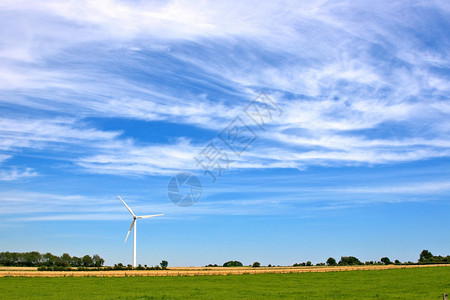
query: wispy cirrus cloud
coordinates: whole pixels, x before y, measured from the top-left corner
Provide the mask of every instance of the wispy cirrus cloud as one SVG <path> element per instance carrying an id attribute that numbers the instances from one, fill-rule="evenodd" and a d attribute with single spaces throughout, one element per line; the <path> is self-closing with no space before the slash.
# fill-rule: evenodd
<path id="1" fill-rule="evenodd" d="M 366 186 L 348 184 L 338 187 L 328 187 L 324 186 L 316 187 L 282 187 L 268 186 L 263 188 L 255 184 L 247 186 L 244 194 L 235 197 L 236 191 L 230 188 L 217 186 L 208 190 L 203 200 L 187 210 L 174 205 L 168 201 L 151 202 L 142 200 L 138 195 L 127 195 L 127 202 L 136 211 L 153 213 L 162 212 L 166 213 L 165 219 L 182 218 L 206 215 L 281 215 L 285 216 L 292 213 L 292 207 L 302 206 L 302 216 L 306 217 L 320 210 L 340 210 L 358 206 L 365 206 L 388 202 L 426 202 L 430 199 L 417 197 L 424 195 L 431 196 L 447 194 L 450 189 L 450 183 L 446 181 L 420 181 L 422 182 L 378 184 L 364 185 Z M 129 214 L 115 195 L 102 196 L 71 195 L 18 191 L 2 191 L 0 195 L 0 218 L 12 221 L 70 221 L 129 220 Z M 216 194 L 227 195 L 226 199 L 216 199 Z"/>
<path id="2" fill-rule="evenodd" d="M 12 157 L 12 155 L 4 155 L 0 154 L 0 181 L 13 181 L 19 179 L 27 178 L 30 177 L 34 177 L 38 175 L 38 173 L 31 168 L 24 168 L 10 167 L 6 168 L 2 166 L 3 162 L 6 161 Z"/>
<path id="3" fill-rule="evenodd" d="M 42 143 L 59 143 L 74 144 L 81 143 L 85 141 L 110 140 L 120 135 L 120 132 L 108 132 L 94 129 L 79 123 L 76 119 L 60 118 L 53 119 L 23 118 L 10 118 L 4 117 L 0 119 L 0 132 L 1 142 L 0 146 L 3 150 L 7 150 L 16 147 L 20 148 L 25 147 L 38 147 Z"/>
<path id="4" fill-rule="evenodd" d="M 258 91 L 262 90 L 274 98 L 283 110 L 283 117 L 273 121 L 267 131 L 244 158 L 232 161 L 232 168 L 302 168 L 309 165 L 380 164 L 419 160 L 449 156 L 448 101 L 448 36 L 446 31 L 449 9 L 444 1 L 408 3 L 400 2 L 360 3 L 321 1 L 298 4 L 278 2 L 274 3 L 237 2 L 227 3 L 171 1 L 164 3 L 129 3 L 107 0 L 93 3 L 88 1 L 62 4 L 56 1 L 23 4 L 7 0 L 0 5 L 4 17 L 1 22 L 13 31 L 0 33 L 7 42 L 0 45 L 0 65 L 4 68 L 0 75 L 0 101 L 6 110 L 19 107 L 34 110 L 37 116 L 12 116 L 1 120 L 0 145 L 2 150 L 33 148 L 55 151 L 74 147 L 69 160 L 87 171 L 105 174 L 166 174 L 178 169 L 192 169 L 192 156 L 204 147 L 187 132 L 179 133 L 180 137 L 187 136 L 187 141 L 164 144 L 139 142 L 139 137 L 131 139 L 116 131 L 101 130 L 93 123 L 83 122 L 86 117 L 168 122 L 219 131 L 241 112 Z M 76 147 L 84 147 L 85 153 L 77 152 Z M 55 120 L 50 119 L 55 115 L 65 115 Z"/>
<path id="5" fill-rule="evenodd" d="M 34 169 L 30 168 L 26 168 L 25 170 L 18 170 L 14 168 L 12 169 L 7 170 L 3 169 L 0 169 L 0 181 L 11 181 L 24 178 L 38 176 L 38 173 L 32 170 Z"/>
<path id="6" fill-rule="evenodd" d="M 423 194 L 446 193 L 450 191 L 450 182 L 446 181 L 441 182 L 419 182 L 411 184 L 402 184 L 391 186 L 364 187 L 356 187 L 337 189 L 331 189 L 334 191 L 344 193 L 376 194 L 392 194 L 396 195 L 401 194 L 414 194 L 418 195 Z"/>

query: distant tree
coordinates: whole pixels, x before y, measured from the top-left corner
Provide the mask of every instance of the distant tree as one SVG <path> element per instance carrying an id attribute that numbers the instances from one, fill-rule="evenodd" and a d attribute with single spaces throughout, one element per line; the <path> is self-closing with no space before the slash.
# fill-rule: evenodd
<path id="1" fill-rule="evenodd" d="M 36 266 L 40 264 L 42 259 L 42 255 L 38 252 L 35 251 L 31 252 L 21 253 L 17 256 L 22 256 L 22 261 L 23 262 L 19 263 L 29 267 L 34 266 Z"/>
<path id="2" fill-rule="evenodd" d="M 94 266 L 94 262 L 91 256 L 87 255 L 85 255 L 85 257 L 84 255 L 82 259 L 83 263 L 83 266 L 86 267 L 92 267 Z"/>
<path id="3" fill-rule="evenodd" d="M 82 258 L 81 258 L 74 256 L 73 256 L 71 260 L 71 266 L 75 267 L 79 267 L 83 265 L 83 261 Z"/>
<path id="4" fill-rule="evenodd" d="M 260 267 L 260 263 L 258 262 L 254 262 L 252 266 L 252 267 L 256 268 L 254 267 Z"/>
<path id="5" fill-rule="evenodd" d="M 337 264 L 335 259 L 331 257 L 329 257 L 326 262 L 327 265 L 330 266 L 335 266 Z"/>
<path id="6" fill-rule="evenodd" d="M 225 263 L 224 262 L 223 267 L 232 267 L 243 266 L 241 262 L 237 261 L 229 261 Z"/>
<path id="7" fill-rule="evenodd" d="M 312 266 L 312 265 L 311 261 L 307 261 L 306 264 L 306 266 Z"/>
<path id="8" fill-rule="evenodd" d="M 401 262 L 397 259 L 393 262 L 396 264 L 401 264 Z"/>
<path id="9" fill-rule="evenodd" d="M 104 263 L 104 259 L 103 259 L 97 254 L 96 253 L 93 257 L 93 263 L 95 267 L 101 267 Z"/>
<path id="10" fill-rule="evenodd" d="M 427 250 L 424 250 L 420 253 L 419 262 L 423 263 L 429 261 L 433 256 L 431 252 Z"/>
<path id="11" fill-rule="evenodd" d="M 218 265 L 216 264 L 209 264 L 205 267 L 218 267 Z"/>
<path id="12" fill-rule="evenodd" d="M 388 257 L 384 257 L 380 259 L 381 262 L 386 265 L 392 264 L 392 263 Z"/>
<path id="13" fill-rule="evenodd" d="M 61 260 L 67 262 L 68 265 L 71 265 L 72 263 L 72 257 L 67 253 L 62 253 L 64 254 L 60 256 Z"/>
<path id="14" fill-rule="evenodd" d="M 348 257 L 341 257 L 341 259 L 338 264 L 343 266 L 350 265 L 361 265 L 362 263 L 356 257 L 350 256 L 346 256 Z"/>
<path id="15" fill-rule="evenodd" d="M 160 265 L 162 269 L 166 269 L 168 266 L 168 262 L 166 260 L 162 260 L 160 264 Z"/>
<path id="16" fill-rule="evenodd" d="M 14 253 L 12 253 L 7 251 L 5 252 L 1 252 L 0 255 L 0 264 L 4 266 L 10 266 L 14 265 L 17 260 L 14 256 Z"/>
<path id="17" fill-rule="evenodd" d="M 59 259 L 58 257 L 50 253 L 45 253 L 43 256 L 43 261 L 46 266 L 52 266 L 56 265 L 56 264 Z"/>
<path id="18" fill-rule="evenodd" d="M 56 259 L 55 266 L 65 268 L 69 266 L 69 263 L 63 260 L 59 257 L 56 257 Z"/>
<path id="19" fill-rule="evenodd" d="M 21 253 L 15 252 L 0 252 L 0 265 L 11 266 L 26 266 L 33 267 L 46 266 L 48 270 L 70 270 L 69 266 L 84 266 L 85 260 L 84 262 L 82 258 L 72 257 L 67 253 L 65 253 L 60 256 L 56 256 L 49 252 L 42 254 L 36 251 L 32 251 L 30 252 L 25 252 Z M 86 264 L 90 264 L 90 261 L 86 260 Z"/>

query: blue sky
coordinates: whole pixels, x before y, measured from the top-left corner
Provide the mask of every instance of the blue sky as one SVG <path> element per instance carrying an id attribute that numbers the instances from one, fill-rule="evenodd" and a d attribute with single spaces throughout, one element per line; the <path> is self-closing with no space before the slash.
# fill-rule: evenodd
<path id="1" fill-rule="evenodd" d="M 271 2 L 207 1 L 11 1 L 0 2 L 0 251 L 68 252 L 73 255 L 100 254 L 108 264 L 132 262 L 132 243 L 123 244 L 131 217 L 115 195 L 120 194 L 138 215 L 164 213 L 163 217 L 139 221 L 137 263 L 155 265 L 165 258 L 171 266 L 221 264 L 230 259 L 250 263 L 290 265 L 302 261 L 324 262 L 328 257 L 352 255 L 364 260 L 378 260 L 382 257 L 415 261 L 423 248 L 440 255 L 449 255 L 450 131 L 449 73 L 450 25 L 450 5 L 445 1 L 322 1 Z M 180 172 L 194 173 L 203 185 L 201 200 L 189 207 L 175 206 L 167 197 L 168 180 Z M 224 145 L 219 138 L 239 116 L 255 138 L 239 156 Z M 195 161 L 212 141 L 227 158 L 226 166 L 214 181 Z M 250 104 L 262 105 L 261 99 L 270 99 L 273 110 L 260 129 L 245 112 Z"/>

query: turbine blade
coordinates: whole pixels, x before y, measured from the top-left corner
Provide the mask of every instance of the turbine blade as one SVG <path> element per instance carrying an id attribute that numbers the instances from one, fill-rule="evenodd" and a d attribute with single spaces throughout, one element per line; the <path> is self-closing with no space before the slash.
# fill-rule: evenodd
<path id="1" fill-rule="evenodd" d="M 134 218 L 131 224 L 128 232 L 124 243 L 126 243 L 127 240 L 132 228 L 133 228 L 134 225 L 136 220 Z"/>
<path id="2" fill-rule="evenodd" d="M 137 216 L 137 218 L 149 218 L 159 216 L 165 215 L 163 214 L 156 214 L 154 215 L 141 216 Z"/>
<path id="3" fill-rule="evenodd" d="M 118 197 L 123 203 L 132 215 L 135 216 L 133 212 L 129 206 L 125 203 L 119 195 L 117 195 Z"/>

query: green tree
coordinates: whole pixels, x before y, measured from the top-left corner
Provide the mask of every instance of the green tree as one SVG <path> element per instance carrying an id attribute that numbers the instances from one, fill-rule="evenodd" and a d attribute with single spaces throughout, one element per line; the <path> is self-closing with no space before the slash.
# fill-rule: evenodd
<path id="1" fill-rule="evenodd" d="M 57 260 L 58 262 L 58 257 L 50 253 L 45 253 L 43 256 L 43 261 L 46 266 L 52 266 L 56 265 Z"/>
<path id="2" fill-rule="evenodd" d="M 42 255 L 38 252 L 34 251 L 32 252 L 22 253 L 21 255 L 23 259 L 23 264 L 26 266 L 36 266 L 41 263 Z"/>
<path id="3" fill-rule="evenodd" d="M 86 267 L 90 267 L 94 266 L 94 262 L 91 256 L 87 255 L 85 255 L 85 257 L 84 255 L 82 259 L 83 263 L 83 266 Z"/>
<path id="4" fill-rule="evenodd" d="M 329 266 L 333 266 L 337 265 L 336 260 L 334 258 L 330 257 L 329 257 L 326 262 L 327 265 Z"/>
<path id="5" fill-rule="evenodd" d="M 79 267 L 83 265 L 83 263 L 82 258 L 76 257 L 78 256 L 73 256 L 71 260 L 71 266 L 75 267 Z"/>
<path id="6" fill-rule="evenodd" d="M 352 256 L 347 256 L 349 257 L 341 257 L 341 259 L 338 264 L 341 265 L 345 266 L 348 265 L 361 265 L 362 263 L 357 258 Z"/>
<path id="7" fill-rule="evenodd" d="M 101 267 L 104 263 L 104 259 L 103 259 L 97 254 L 96 253 L 93 257 L 93 262 L 95 267 Z"/>
<path id="8" fill-rule="evenodd" d="M 68 262 L 63 260 L 59 257 L 56 257 L 55 265 L 59 267 L 68 267 L 69 265 L 69 263 Z"/>
<path id="9" fill-rule="evenodd" d="M 63 253 L 63 255 L 61 255 L 61 260 L 67 263 L 67 265 L 71 265 L 72 261 L 72 257 L 67 253 Z"/>
<path id="10" fill-rule="evenodd" d="M 0 255 L 0 264 L 4 266 L 11 266 L 13 265 L 15 261 L 14 262 L 13 254 L 7 251 L 5 252 L 1 252 Z"/>
<path id="11" fill-rule="evenodd" d="M 431 252 L 427 250 L 424 250 L 420 253 L 419 262 L 423 262 L 422 263 L 427 261 L 431 259 L 432 257 L 433 259 L 433 256 Z"/>
<path id="12" fill-rule="evenodd" d="M 237 261 L 229 261 L 225 263 L 224 262 L 223 267 L 232 267 L 243 266 L 241 262 Z"/>
<path id="13" fill-rule="evenodd" d="M 160 265 L 162 269 L 166 269 L 168 266 L 168 262 L 166 260 L 162 260 L 160 264 Z"/>
<path id="14" fill-rule="evenodd" d="M 254 262 L 252 266 L 252 267 L 256 268 L 254 267 L 260 267 L 260 263 L 258 262 Z"/>
<path id="15" fill-rule="evenodd" d="M 392 263 L 388 257 L 384 257 L 380 259 L 381 262 L 386 265 L 392 264 Z"/>

